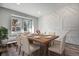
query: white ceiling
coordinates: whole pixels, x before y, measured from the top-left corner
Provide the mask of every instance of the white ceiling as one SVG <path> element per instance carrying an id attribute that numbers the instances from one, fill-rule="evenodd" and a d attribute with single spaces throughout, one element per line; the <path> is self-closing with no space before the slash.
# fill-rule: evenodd
<path id="1" fill-rule="evenodd" d="M 69 6 L 69 5 L 74 5 L 74 4 L 67 4 L 65 3 L 65 4 L 62 3 L 62 4 L 61 3 L 22 3 L 18 5 L 18 4 L 15 3 L 3 3 L 3 4 L 0 4 L 2 7 L 8 8 L 13 10 L 16 10 L 16 11 L 22 12 L 22 13 L 25 13 L 33 16 L 40 17 L 40 16 L 43 16 L 43 15 L 50 14 L 50 13 L 57 11 L 62 8 L 66 6 Z M 76 5 L 76 4 L 75 5 Z"/>

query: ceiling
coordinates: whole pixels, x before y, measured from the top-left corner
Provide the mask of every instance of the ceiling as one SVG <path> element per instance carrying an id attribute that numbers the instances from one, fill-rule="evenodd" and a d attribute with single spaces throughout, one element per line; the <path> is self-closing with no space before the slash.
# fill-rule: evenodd
<path id="1" fill-rule="evenodd" d="M 66 6 L 73 5 L 78 5 L 76 4 L 68 4 L 64 3 L 66 4 L 62 3 L 19 3 L 21 4 L 13 3 L 1 3 L 0 5 L 3 7 L 14 10 L 27 14 L 38 17 L 48 14 L 53 13 L 51 12 L 55 12 Z"/>

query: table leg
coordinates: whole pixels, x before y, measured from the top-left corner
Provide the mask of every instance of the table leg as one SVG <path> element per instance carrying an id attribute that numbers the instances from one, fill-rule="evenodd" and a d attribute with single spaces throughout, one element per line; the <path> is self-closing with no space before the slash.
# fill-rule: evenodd
<path id="1" fill-rule="evenodd" d="M 42 52 L 43 56 L 48 56 L 48 50 L 49 44 L 46 44 L 42 46 L 42 51 L 43 53 Z"/>
<path id="2" fill-rule="evenodd" d="M 46 56 L 48 56 L 48 51 L 49 43 L 51 42 L 48 42 L 45 47 L 46 47 Z"/>
<path id="3" fill-rule="evenodd" d="M 2 53 L 0 51 L 0 57 Z"/>

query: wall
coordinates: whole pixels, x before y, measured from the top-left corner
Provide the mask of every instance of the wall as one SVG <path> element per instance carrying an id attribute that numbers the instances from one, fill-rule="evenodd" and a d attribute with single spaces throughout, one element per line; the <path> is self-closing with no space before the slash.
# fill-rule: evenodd
<path id="1" fill-rule="evenodd" d="M 60 34 L 61 28 L 60 19 L 59 21 L 59 16 L 55 15 L 55 13 L 54 13 L 50 15 L 46 15 L 42 17 L 40 17 L 38 23 L 39 21 L 39 29 L 40 29 L 42 33 L 47 32 L 47 33 L 52 32 L 58 32 L 56 33 Z"/>
<path id="2" fill-rule="evenodd" d="M 38 23 L 39 24 L 39 28 L 41 32 L 47 32 L 48 33 L 48 32 L 56 32 L 57 35 L 61 35 L 61 34 L 63 31 L 69 31 L 69 34 L 67 35 L 67 39 L 66 40 L 67 43 L 72 43 L 73 44 L 79 45 L 79 7 L 78 6 L 79 6 L 79 4 L 70 4 L 63 6 L 65 4 L 61 5 L 62 7 L 60 7 L 60 9 L 57 10 L 55 12 L 53 10 L 52 13 L 43 16 L 39 18 L 39 23 Z M 58 6 L 59 7 L 59 6 Z"/>
<path id="3" fill-rule="evenodd" d="M 11 16 L 12 18 L 11 14 L 19 15 L 25 17 L 32 18 L 34 26 L 34 29 L 35 31 L 38 26 L 37 25 L 38 18 L 37 18 L 33 16 L 29 15 L 16 11 L 8 9 L 1 7 L 0 8 L 0 26 L 4 26 L 4 27 L 8 28 L 10 34 L 11 30 L 10 32 L 11 26 Z"/>
<path id="4" fill-rule="evenodd" d="M 2 6 L 1 2 L 0 4 L 0 8 Z"/>

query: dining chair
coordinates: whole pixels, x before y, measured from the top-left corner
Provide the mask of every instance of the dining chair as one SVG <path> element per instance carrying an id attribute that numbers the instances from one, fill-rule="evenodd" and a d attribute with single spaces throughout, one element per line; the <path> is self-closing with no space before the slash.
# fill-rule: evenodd
<path id="1" fill-rule="evenodd" d="M 66 37 L 68 33 L 69 32 L 67 32 L 63 33 L 59 38 L 56 39 L 61 41 L 58 41 L 59 43 L 56 42 L 56 44 L 54 43 L 55 44 L 51 46 L 47 49 L 49 50 L 48 54 L 50 55 L 51 52 L 56 53 L 58 55 L 63 55 L 65 50 L 65 43 Z"/>
<path id="2" fill-rule="evenodd" d="M 21 41 L 21 49 L 22 55 L 26 54 L 27 55 L 33 55 L 31 54 L 40 48 L 41 47 L 35 46 L 37 45 L 30 44 L 28 39 L 27 36 L 22 36 Z"/>
<path id="3" fill-rule="evenodd" d="M 16 37 L 16 41 L 17 43 L 16 47 L 16 51 L 19 51 L 18 55 L 20 55 L 21 49 L 21 36 L 20 35 Z"/>
<path id="4" fill-rule="evenodd" d="M 21 53 L 21 40 L 22 36 L 26 35 L 26 32 L 22 33 L 19 33 L 16 38 L 16 43 L 17 41 L 16 47 L 16 51 L 18 51 L 18 55 L 22 54 Z"/>

